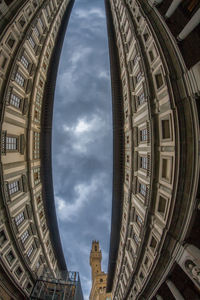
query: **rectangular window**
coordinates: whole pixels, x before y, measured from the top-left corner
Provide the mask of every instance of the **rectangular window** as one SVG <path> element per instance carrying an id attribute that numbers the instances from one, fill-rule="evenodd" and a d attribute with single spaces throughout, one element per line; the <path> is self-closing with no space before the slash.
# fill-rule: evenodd
<path id="1" fill-rule="evenodd" d="M 10 36 L 7 42 L 7 43 L 11 50 L 13 48 L 16 41 L 15 40 L 12 36 Z"/>
<path id="2" fill-rule="evenodd" d="M 147 128 L 143 128 L 145 129 L 140 130 L 140 140 L 141 142 L 149 140 L 148 139 L 148 133 Z"/>
<path id="3" fill-rule="evenodd" d="M 164 216 L 167 204 L 167 200 L 163 197 L 160 195 L 159 197 L 158 208 L 157 209 L 159 213 L 163 216 Z"/>
<path id="4" fill-rule="evenodd" d="M 136 218 L 136 223 L 137 223 L 139 227 L 141 227 L 143 223 L 142 219 L 137 213 Z"/>
<path id="5" fill-rule="evenodd" d="M 24 212 L 22 212 L 18 214 L 15 218 L 15 223 L 18 227 L 25 219 Z"/>
<path id="6" fill-rule="evenodd" d="M 38 159 L 40 156 L 40 133 L 38 132 L 34 132 L 33 135 L 33 157 L 34 159 Z"/>
<path id="7" fill-rule="evenodd" d="M 43 27 L 44 29 L 44 25 L 43 22 L 41 18 L 39 18 L 38 21 L 42 29 Z"/>
<path id="8" fill-rule="evenodd" d="M 139 240 L 136 234 L 133 234 L 133 238 L 136 244 L 138 245 L 139 244 Z"/>
<path id="9" fill-rule="evenodd" d="M 0 247 L 2 247 L 7 240 L 6 236 L 3 229 L 2 231 L 1 229 L 0 234 Z"/>
<path id="10" fill-rule="evenodd" d="M 152 236 L 150 244 L 150 246 L 154 251 L 157 245 L 157 242 L 155 238 L 153 237 L 155 236 Z"/>
<path id="11" fill-rule="evenodd" d="M 168 181 L 170 181 L 171 177 L 171 167 L 172 169 L 171 159 L 169 158 L 162 158 L 162 172 L 161 174 L 162 178 Z"/>
<path id="12" fill-rule="evenodd" d="M 37 168 L 33 170 L 34 180 L 34 184 L 36 185 L 40 183 L 40 168 Z"/>
<path id="13" fill-rule="evenodd" d="M 34 245 L 31 245 L 27 252 L 27 256 L 30 258 L 32 254 L 34 249 L 33 246 Z"/>
<path id="14" fill-rule="evenodd" d="M 17 267 L 17 269 L 15 271 L 16 276 L 19 278 L 20 278 L 23 272 L 21 268 L 22 267 Z"/>
<path id="15" fill-rule="evenodd" d="M 161 124 L 162 128 L 162 139 L 170 139 L 171 135 L 170 137 L 170 124 L 169 119 L 165 119 L 167 120 L 162 120 L 161 122 L 162 126 Z"/>
<path id="16" fill-rule="evenodd" d="M 6 136 L 6 150 L 14 151 L 18 149 L 18 138 L 16 137 Z"/>
<path id="17" fill-rule="evenodd" d="M 23 66 L 27 69 L 28 69 L 29 65 L 29 61 L 26 56 L 22 55 L 20 60 Z"/>
<path id="18" fill-rule="evenodd" d="M 33 30 L 34 30 L 35 35 L 38 37 L 40 36 L 39 30 L 38 29 L 36 25 Z"/>
<path id="19" fill-rule="evenodd" d="M 23 87 L 25 83 L 25 79 L 24 78 L 21 74 L 17 72 L 15 76 L 15 82 L 17 82 L 19 86 L 20 85 L 22 87 Z"/>
<path id="20" fill-rule="evenodd" d="M 35 49 L 36 44 L 33 38 L 31 36 L 28 38 L 30 44 L 34 50 L 34 47 Z"/>
<path id="21" fill-rule="evenodd" d="M 14 262 L 15 258 L 15 257 L 12 250 L 10 250 L 6 256 L 6 258 L 10 265 Z"/>
<path id="22" fill-rule="evenodd" d="M 148 165 L 148 158 L 146 157 L 140 157 L 140 168 L 145 169 L 147 169 Z"/>
<path id="23" fill-rule="evenodd" d="M 36 99 L 36 103 L 40 108 L 41 106 L 42 100 L 42 96 L 40 92 L 38 91 L 37 90 Z"/>
<path id="24" fill-rule="evenodd" d="M 8 189 L 9 195 L 11 195 L 17 193 L 20 189 L 19 180 L 15 180 L 17 181 L 14 181 L 10 183 L 8 183 Z"/>
<path id="25" fill-rule="evenodd" d="M 21 104 L 21 98 L 16 95 L 12 93 L 11 92 L 10 101 L 10 105 L 11 105 L 17 108 L 20 108 Z"/>
<path id="26" fill-rule="evenodd" d="M 155 75 L 155 77 L 157 89 L 161 88 L 164 83 L 163 78 L 161 73 L 159 73 Z"/>
<path id="27" fill-rule="evenodd" d="M 139 192 L 142 196 L 146 196 L 147 188 L 146 184 L 139 183 Z"/>
<path id="28" fill-rule="evenodd" d="M 136 76 L 136 84 L 140 82 L 142 78 L 142 73 L 140 70 Z"/>
<path id="29" fill-rule="evenodd" d="M 22 235 L 21 238 L 22 243 L 24 244 L 28 237 L 29 237 L 29 233 L 27 229 Z"/>
<path id="30" fill-rule="evenodd" d="M 142 105 L 145 101 L 145 96 L 143 91 L 137 98 L 137 100 L 138 106 Z"/>

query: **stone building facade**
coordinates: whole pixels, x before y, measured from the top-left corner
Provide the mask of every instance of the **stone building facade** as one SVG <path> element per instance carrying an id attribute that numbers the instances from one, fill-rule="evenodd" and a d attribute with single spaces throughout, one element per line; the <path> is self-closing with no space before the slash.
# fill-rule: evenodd
<path id="1" fill-rule="evenodd" d="M 114 166 L 112 220 L 109 261 L 107 280 L 107 292 L 112 292 L 113 299 L 117 300 L 128 299 L 200 299 L 200 227 L 199 196 L 199 121 L 200 81 L 200 8 L 199 1 L 175 0 L 171 1 L 153 0 L 105 0 L 107 19 L 111 69 L 113 112 Z"/>
<path id="2" fill-rule="evenodd" d="M 0 299 L 27 299 L 37 278 L 43 275 L 58 278 L 62 270 L 67 270 L 59 235 L 54 204 L 51 165 L 51 138 L 53 99 L 58 63 L 63 40 L 71 10 L 74 0 L 1 0 L 0 5 L 0 120 L 1 145 L 0 164 L 0 176 L 1 180 L 0 199 Z"/>

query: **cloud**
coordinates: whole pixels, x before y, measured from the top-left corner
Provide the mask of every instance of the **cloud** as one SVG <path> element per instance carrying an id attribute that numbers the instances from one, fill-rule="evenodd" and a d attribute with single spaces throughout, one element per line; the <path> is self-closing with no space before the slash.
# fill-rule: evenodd
<path id="1" fill-rule="evenodd" d="M 96 17 L 94 18 L 101 18 L 105 19 L 105 14 L 103 10 L 103 9 L 98 8 L 94 7 L 93 8 L 87 9 L 77 9 L 75 13 L 76 17 L 79 18 L 83 19 L 92 17 L 92 18 Z"/>
<path id="2" fill-rule="evenodd" d="M 67 221 L 71 221 L 76 222 L 79 217 L 81 209 L 87 204 L 87 202 L 91 201 L 91 196 L 95 194 L 95 193 L 98 188 L 99 179 L 93 178 L 93 179 L 90 183 L 86 184 L 78 184 L 74 187 L 74 191 L 75 195 L 74 200 L 72 203 L 67 203 L 65 199 L 63 199 L 58 196 L 55 197 L 57 206 L 58 216 L 61 220 Z"/>
<path id="3" fill-rule="evenodd" d="M 68 269 L 80 272 L 82 286 L 85 300 L 89 298 L 91 283 L 91 269 L 89 263 L 89 258 L 92 240 L 95 239 L 99 240 L 103 255 L 102 266 L 103 270 L 107 271 L 110 231 L 110 222 L 112 190 L 112 113 L 108 49 L 105 14 L 103 1 L 95 0 L 76 0 L 70 19 L 63 46 L 56 85 L 53 122 L 53 177 L 56 206 L 61 238 Z"/>

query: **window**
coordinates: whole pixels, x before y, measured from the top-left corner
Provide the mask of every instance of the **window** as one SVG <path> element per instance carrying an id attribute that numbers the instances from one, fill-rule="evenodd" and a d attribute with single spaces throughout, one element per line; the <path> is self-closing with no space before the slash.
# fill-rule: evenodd
<path id="1" fill-rule="evenodd" d="M 169 119 L 165 119 L 167 120 L 163 120 L 161 121 L 162 133 L 162 139 L 170 139 L 171 135 L 170 134 L 170 124 Z"/>
<path id="2" fill-rule="evenodd" d="M 34 39 L 30 36 L 28 39 L 30 44 L 32 47 L 34 49 L 36 45 Z"/>
<path id="3" fill-rule="evenodd" d="M 145 96 L 143 91 L 137 98 L 137 102 L 138 106 L 142 105 L 145 101 Z"/>
<path id="4" fill-rule="evenodd" d="M 37 200 L 37 205 L 38 205 L 42 202 L 41 195 L 39 195 L 38 197 L 37 195 L 36 202 Z"/>
<path id="5" fill-rule="evenodd" d="M 25 18 L 23 17 L 21 17 L 19 21 L 20 26 L 23 28 L 25 26 L 26 22 Z"/>
<path id="6" fill-rule="evenodd" d="M 155 75 L 156 85 L 157 89 L 161 88 L 164 83 L 163 78 L 161 73 L 159 73 Z"/>
<path id="7" fill-rule="evenodd" d="M 38 29 L 36 25 L 33 30 L 34 30 L 35 35 L 39 38 L 40 34 Z"/>
<path id="8" fill-rule="evenodd" d="M 126 181 L 129 182 L 129 174 L 127 172 L 126 177 Z"/>
<path id="9" fill-rule="evenodd" d="M 30 291 L 32 288 L 32 287 L 31 283 L 28 283 L 26 287 L 26 289 L 29 293 Z"/>
<path id="10" fill-rule="evenodd" d="M 130 138 L 129 140 L 129 136 L 127 136 L 126 139 L 126 143 L 129 144 Z"/>
<path id="11" fill-rule="evenodd" d="M 27 256 L 30 258 L 32 254 L 34 249 L 33 246 L 34 245 L 31 245 L 27 252 Z"/>
<path id="12" fill-rule="evenodd" d="M 29 65 L 29 61 L 25 55 L 24 54 L 22 55 L 20 60 L 23 66 L 27 69 L 28 69 Z"/>
<path id="13" fill-rule="evenodd" d="M 149 56 L 152 63 L 154 59 L 154 54 L 152 50 L 150 50 L 149 52 Z"/>
<path id="14" fill-rule="evenodd" d="M 168 181 L 170 180 L 171 176 L 171 159 L 169 158 L 162 158 L 162 172 L 161 174 L 162 178 Z"/>
<path id="15" fill-rule="evenodd" d="M 42 226 L 42 231 L 44 232 L 46 229 L 46 225 L 44 223 Z"/>
<path id="16" fill-rule="evenodd" d="M 136 234 L 134 232 L 133 237 L 133 239 L 137 245 L 139 244 L 139 240 Z"/>
<path id="17" fill-rule="evenodd" d="M 6 136 L 6 150 L 13 151 L 17 150 L 18 148 L 18 138 L 16 137 Z"/>
<path id="18" fill-rule="evenodd" d="M 146 196 L 147 188 L 146 184 L 139 183 L 139 192 L 142 196 Z"/>
<path id="19" fill-rule="evenodd" d="M 6 56 L 2 53 L 0 53 L 0 65 L 2 69 L 4 69 L 6 65 L 8 60 Z"/>
<path id="20" fill-rule="evenodd" d="M 10 98 L 10 105 L 11 105 L 17 108 L 20 108 L 21 104 L 21 100 L 22 100 L 20 97 L 13 93 L 11 93 Z"/>
<path id="21" fill-rule="evenodd" d="M 146 141 L 147 141 L 148 137 L 148 133 L 147 128 L 143 128 L 145 129 L 140 130 L 140 140 L 141 142 Z"/>
<path id="22" fill-rule="evenodd" d="M 38 159 L 40 156 L 40 133 L 38 132 L 33 132 L 33 157 L 34 159 Z"/>
<path id="23" fill-rule="evenodd" d="M 167 199 L 166 199 L 162 196 L 160 194 L 158 202 L 158 206 L 157 211 L 163 216 L 164 216 L 166 208 L 167 203 Z"/>
<path id="24" fill-rule="evenodd" d="M 148 32 L 145 32 L 143 36 L 145 42 L 147 42 L 148 38 L 149 40 L 149 36 Z"/>
<path id="25" fill-rule="evenodd" d="M 6 256 L 6 258 L 10 265 L 14 262 L 15 258 L 15 257 L 12 250 L 10 250 Z"/>
<path id="26" fill-rule="evenodd" d="M 19 278 L 20 278 L 23 272 L 21 268 L 22 267 L 17 267 L 17 269 L 15 271 L 16 276 Z"/>
<path id="27" fill-rule="evenodd" d="M 15 218 L 15 223 L 18 227 L 25 219 L 24 212 L 22 212 L 18 214 Z"/>
<path id="28" fill-rule="evenodd" d="M 142 219 L 137 213 L 136 218 L 136 223 L 137 223 L 139 227 L 141 227 L 143 223 Z"/>
<path id="29" fill-rule="evenodd" d="M 12 49 L 13 48 L 15 43 L 15 39 L 13 37 L 9 37 L 8 41 L 7 42 L 8 46 Z"/>
<path id="30" fill-rule="evenodd" d="M 42 29 L 43 27 L 44 29 L 44 25 L 43 22 L 41 18 L 39 18 L 38 21 Z"/>
<path id="31" fill-rule="evenodd" d="M 7 240 L 4 230 L 1 230 L 0 233 L 0 247 L 2 247 Z"/>
<path id="32" fill-rule="evenodd" d="M 41 115 L 40 111 L 36 106 L 34 113 L 34 121 L 38 123 L 40 120 L 40 115 Z"/>
<path id="33" fill-rule="evenodd" d="M 35 186 L 36 185 L 40 183 L 40 168 L 37 168 L 33 170 L 34 182 Z"/>
<path id="34" fill-rule="evenodd" d="M 150 244 L 150 246 L 154 251 L 157 245 L 157 242 L 155 238 L 153 237 L 155 236 L 152 236 Z"/>
<path id="35" fill-rule="evenodd" d="M 144 276 L 143 272 L 140 272 L 139 277 L 142 282 L 144 280 Z"/>
<path id="36" fill-rule="evenodd" d="M 19 86 L 20 85 L 22 88 L 24 86 L 25 82 L 25 80 L 23 76 L 22 76 L 18 71 L 15 76 L 15 82 L 17 82 Z"/>
<path id="37" fill-rule="evenodd" d="M 136 84 L 140 82 L 142 78 L 142 73 L 140 70 L 136 76 Z"/>
<path id="38" fill-rule="evenodd" d="M 12 195 L 18 192 L 19 190 L 20 192 L 20 187 L 19 180 L 15 180 L 17 181 L 14 181 L 10 183 L 8 183 L 8 189 L 9 195 Z"/>
<path id="39" fill-rule="evenodd" d="M 128 154 L 126 157 L 126 162 L 129 163 L 130 161 L 130 156 Z"/>
<path id="40" fill-rule="evenodd" d="M 148 158 L 146 157 L 140 157 L 140 168 L 145 169 L 147 169 L 148 165 Z"/>
<path id="41" fill-rule="evenodd" d="M 22 235 L 21 238 L 22 243 L 24 244 L 28 237 L 29 237 L 29 233 L 27 229 Z"/>
<path id="42" fill-rule="evenodd" d="M 44 215 L 43 211 L 40 211 L 39 216 L 40 219 L 42 219 Z"/>

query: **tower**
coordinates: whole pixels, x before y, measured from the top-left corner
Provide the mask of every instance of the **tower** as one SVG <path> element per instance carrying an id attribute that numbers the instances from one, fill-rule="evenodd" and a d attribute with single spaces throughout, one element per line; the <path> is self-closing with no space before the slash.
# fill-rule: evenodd
<path id="1" fill-rule="evenodd" d="M 107 274 L 103 272 L 102 273 L 101 266 L 102 254 L 99 245 L 99 241 L 94 240 L 96 241 L 92 241 L 92 248 L 90 254 L 90 262 L 92 277 L 92 286 L 90 294 L 90 300 L 111 300 L 111 293 L 107 294 L 106 292 L 107 278 Z"/>
<path id="2" fill-rule="evenodd" d="M 92 279 L 94 282 L 95 277 L 100 274 L 101 274 L 101 265 L 102 255 L 101 251 L 99 247 L 99 241 L 93 241 L 92 244 L 92 248 L 90 254 L 90 264 L 92 272 Z"/>

